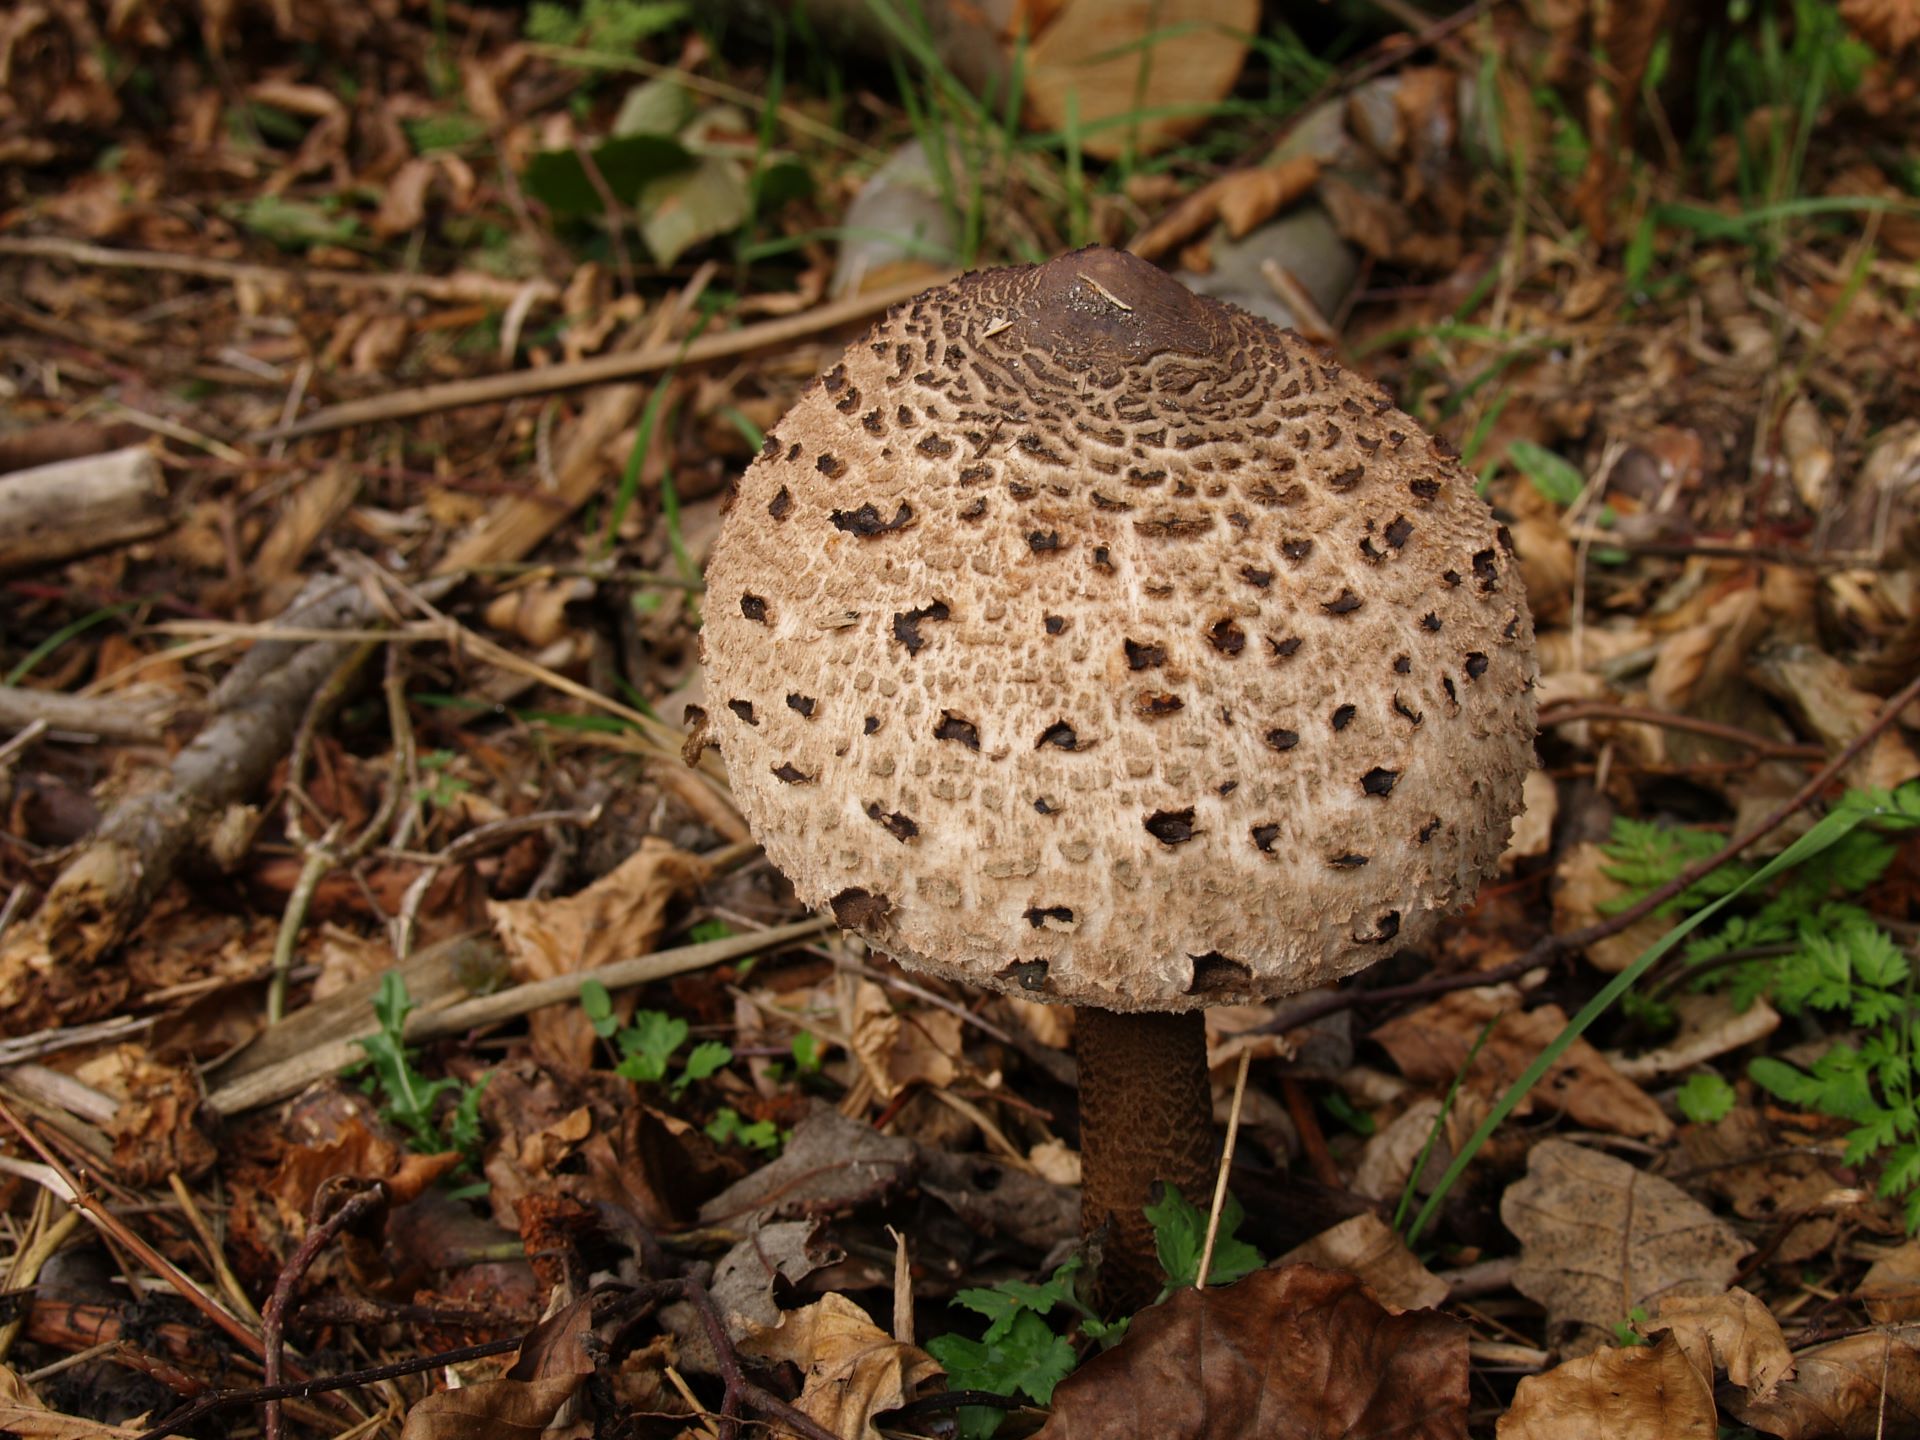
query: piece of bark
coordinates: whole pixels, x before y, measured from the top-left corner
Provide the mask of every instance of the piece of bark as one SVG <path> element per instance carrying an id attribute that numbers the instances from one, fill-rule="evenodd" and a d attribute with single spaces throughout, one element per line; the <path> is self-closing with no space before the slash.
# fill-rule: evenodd
<path id="1" fill-rule="evenodd" d="M 0 477 L 0 573 L 15 572 L 60 561 L 150 536 L 167 527 L 166 490 L 158 461 L 148 448 L 131 447 L 103 454 L 38 466 Z"/>
<path id="2" fill-rule="evenodd" d="M 116 696 L 88 697 L 0 685 L 0 731 L 16 731 L 42 719 L 54 731 L 132 743 L 155 743 L 161 738 L 166 707 Z"/>

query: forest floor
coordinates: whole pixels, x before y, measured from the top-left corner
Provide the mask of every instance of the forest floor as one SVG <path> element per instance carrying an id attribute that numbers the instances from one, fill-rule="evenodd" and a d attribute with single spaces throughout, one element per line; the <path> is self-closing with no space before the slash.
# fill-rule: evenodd
<path id="1" fill-rule="evenodd" d="M 1910 0 L 1755 4 L 1658 35 L 1600 5 L 1334 6 L 1257 36 L 1231 94 L 1112 144 L 967 88 L 934 32 L 886 6 L 893 49 L 646 0 L 559 5 L 43 3 L 0 17 L 0 1430 L 35 1436 L 731 1436 L 740 1424 L 800 1435 L 1779 1437 L 1920 1435 L 1920 311 L 1920 22 Z M 1285 315 L 1457 449 L 1511 535 L 1539 636 L 1540 763 L 1500 870 L 1432 942 L 1331 989 L 1207 1016 L 1230 1199 L 1171 1196 L 1153 1209 L 1169 1294 L 1122 1325 L 1086 1298 L 1071 1013 L 913 975 L 802 907 L 753 841 L 716 755 L 686 764 L 684 714 L 700 701 L 701 574 L 727 492 L 802 388 L 888 306 L 964 267 L 1037 262 L 1089 242 L 1129 247 L 1200 286 Z"/>

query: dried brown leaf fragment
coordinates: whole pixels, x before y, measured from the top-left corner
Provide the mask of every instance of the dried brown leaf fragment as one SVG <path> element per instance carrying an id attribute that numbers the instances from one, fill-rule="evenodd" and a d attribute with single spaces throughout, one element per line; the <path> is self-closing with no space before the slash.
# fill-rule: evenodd
<path id="1" fill-rule="evenodd" d="M 1233 1286 L 1203 1291 L 1187 1289 L 1136 1316 L 1124 1341 L 1086 1363 L 1055 1390 L 1053 1414 L 1037 1440 L 1099 1440 L 1122 1435 L 1180 1436 L 1185 1440 L 1320 1440 L 1391 1435 L 1398 1440 L 1463 1440 L 1467 1433 L 1468 1363 L 1466 1330 L 1457 1320 L 1429 1311 L 1392 1314 L 1354 1277 L 1302 1264 L 1257 1272 Z"/>

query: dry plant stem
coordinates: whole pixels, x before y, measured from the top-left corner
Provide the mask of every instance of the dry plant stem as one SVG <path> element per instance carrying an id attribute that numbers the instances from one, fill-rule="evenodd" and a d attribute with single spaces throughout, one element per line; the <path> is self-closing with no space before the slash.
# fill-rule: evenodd
<path id="1" fill-rule="evenodd" d="M 311 1220 L 308 1233 L 282 1268 L 263 1313 L 264 1379 L 268 1388 L 279 1385 L 284 1362 L 284 1328 L 288 1309 L 309 1267 L 341 1231 L 385 1207 L 389 1201 L 383 1185 L 375 1180 L 339 1202 L 325 1218 Z M 282 1416 L 278 1399 L 265 1403 L 264 1429 L 267 1440 L 282 1440 Z M 325 1202 L 330 1187 L 323 1186 L 316 1207 Z"/>
<path id="2" fill-rule="evenodd" d="M 334 821 L 319 840 L 309 845 L 300 875 L 288 900 L 276 938 L 266 1005 L 268 1024 L 278 1024 L 283 1017 L 297 939 L 312 897 L 322 880 L 335 869 L 356 863 L 391 825 L 408 783 L 413 754 L 412 731 L 405 704 L 405 651 L 400 647 L 387 647 L 385 692 L 393 738 L 388 773 L 379 808 L 349 843 L 338 845 L 342 822 Z M 301 787 L 305 756 L 322 714 L 330 714 L 374 647 L 359 646 L 316 696 L 302 722 L 289 768 L 288 833 L 303 836 L 295 801 L 307 799 Z"/>
<path id="3" fill-rule="evenodd" d="M 1172 1184 L 1189 1198 L 1204 1194 L 1213 1175 L 1216 1154 L 1203 1012 L 1122 1014 L 1085 1006 L 1076 1008 L 1075 1048 L 1079 1064 L 1084 1234 L 1104 1236 L 1096 1290 L 1102 1307 L 1113 1312 L 1131 1312 L 1151 1302 L 1164 1286 L 1152 1227 L 1143 1212 L 1157 1180 Z"/>
<path id="4" fill-rule="evenodd" d="M 70 1207 L 54 1219 L 53 1209 L 59 1202 L 43 1188 L 36 1195 L 33 1237 L 15 1257 L 7 1273 L 6 1282 L 9 1291 L 31 1290 L 43 1266 L 75 1231 L 81 1218 L 77 1210 Z M 6 1359 L 23 1326 L 23 1319 L 16 1318 L 0 1328 L 0 1362 Z"/>
<path id="5" fill-rule="evenodd" d="M 524 1336 L 496 1340 L 329 1377 L 237 1390 L 221 1391 L 204 1395 L 166 1418 L 161 1424 L 139 1434 L 135 1440 L 164 1440 L 195 1425 L 200 1419 L 224 1409 L 278 1401 L 301 1399 L 345 1388 L 364 1386 L 505 1353 L 524 1345 Z"/>
<path id="6" fill-rule="evenodd" d="M 1597 702 L 1576 701 L 1543 707 L 1538 721 L 1542 728 L 1593 719 L 1621 720 L 1689 732 L 1743 746 L 1770 758 L 1824 760 L 1827 751 L 1819 745 L 1781 742 L 1740 727 L 1691 716 L 1626 705 Z"/>
<path id="7" fill-rule="evenodd" d="M 736 1413 L 742 1401 L 807 1440 L 839 1440 L 834 1435 L 798 1409 L 746 1378 L 736 1349 L 713 1300 L 705 1286 L 689 1279 L 651 1282 L 651 1289 L 689 1301 L 699 1314 L 725 1387 L 719 1429 L 720 1440 L 733 1440 L 738 1432 Z"/>
<path id="8" fill-rule="evenodd" d="M 803 312 L 686 343 L 670 342 L 594 359 L 423 387 L 329 407 L 292 424 L 260 433 L 255 439 L 268 440 L 323 433 L 359 424 L 407 418 L 467 406 L 515 399 L 635 378 L 675 366 L 694 366 L 792 342 L 875 315 L 951 276 L 938 275 L 922 277 Z"/>
<path id="9" fill-rule="evenodd" d="M 123 1221 L 98 1201 L 5 1102 L 0 1100 L 0 1116 L 41 1159 L 68 1190 L 63 1197 L 105 1235 L 117 1241 L 170 1284 L 174 1290 L 250 1354 L 264 1359 L 264 1348 L 261 1339 L 214 1302 L 142 1238 L 129 1229 Z"/>
<path id="10" fill-rule="evenodd" d="M 227 1262 L 222 1249 L 193 1195 L 178 1172 L 171 1172 L 168 1177 L 170 1188 L 185 1217 L 207 1256 L 223 1294 L 234 1311 L 256 1325 L 262 1324 L 262 1318 Z"/>
<path id="11" fill-rule="evenodd" d="M 1242 1051 L 1238 1063 L 1225 1140 L 1219 1165 L 1203 1248 L 1196 1272 L 1195 1288 L 1204 1290 L 1207 1283 L 1228 1187 L 1228 1179 L 1237 1140 L 1252 1052 L 1250 1048 Z"/>
<path id="12" fill-rule="evenodd" d="M 1686 892 L 1708 874 L 1728 863 L 1817 801 L 1920 694 L 1919 676 L 1886 700 L 1872 721 L 1796 792 L 1747 833 L 1682 871 L 1672 880 L 1614 916 L 1564 935 L 1545 934 L 1517 959 L 1497 968 L 1373 990 L 1349 989 L 1284 1011 L 1254 1033 L 1282 1033 L 1360 1005 L 1418 998 L 1517 979 L 1561 955 L 1586 948 L 1626 930 Z"/>

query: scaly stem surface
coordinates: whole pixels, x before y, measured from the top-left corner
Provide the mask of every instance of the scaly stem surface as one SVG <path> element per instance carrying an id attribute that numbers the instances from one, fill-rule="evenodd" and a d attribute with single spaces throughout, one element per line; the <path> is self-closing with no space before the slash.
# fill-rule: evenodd
<path id="1" fill-rule="evenodd" d="M 1104 1310 L 1126 1314 L 1153 1300 L 1164 1284 L 1151 1225 L 1143 1213 L 1156 1179 L 1173 1184 L 1194 1204 L 1203 1207 L 1219 1158 L 1214 1132 L 1203 1012 L 1119 1014 L 1089 1007 L 1077 1008 L 1075 1049 L 1079 1066 L 1083 1192 L 1083 1232 L 1102 1240 L 1097 1295 Z"/>

